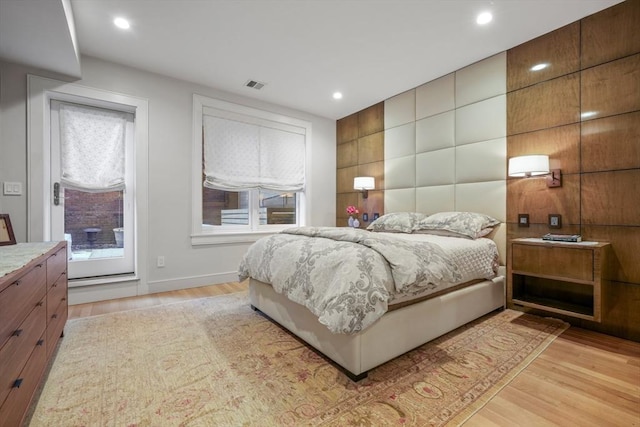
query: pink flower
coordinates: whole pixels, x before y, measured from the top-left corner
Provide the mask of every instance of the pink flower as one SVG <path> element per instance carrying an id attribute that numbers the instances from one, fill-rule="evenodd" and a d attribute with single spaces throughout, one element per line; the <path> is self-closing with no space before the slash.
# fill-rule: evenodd
<path id="1" fill-rule="evenodd" d="M 347 214 L 351 215 L 358 214 L 359 212 L 358 208 L 357 208 L 354 206 L 347 206 L 346 210 Z"/>

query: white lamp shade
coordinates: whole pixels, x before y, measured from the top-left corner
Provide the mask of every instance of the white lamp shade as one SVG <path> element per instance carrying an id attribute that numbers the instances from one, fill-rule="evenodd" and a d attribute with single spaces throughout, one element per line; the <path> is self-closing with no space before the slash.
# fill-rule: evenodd
<path id="1" fill-rule="evenodd" d="M 509 159 L 508 170 L 508 175 L 512 177 L 523 177 L 540 175 L 549 174 L 549 157 L 546 155 L 527 155 L 525 156 L 513 157 Z"/>
<path id="2" fill-rule="evenodd" d="M 354 189 L 359 190 L 371 190 L 375 189 L 375 184 L 374 177 L 355 177 L 354 180 Z"/>

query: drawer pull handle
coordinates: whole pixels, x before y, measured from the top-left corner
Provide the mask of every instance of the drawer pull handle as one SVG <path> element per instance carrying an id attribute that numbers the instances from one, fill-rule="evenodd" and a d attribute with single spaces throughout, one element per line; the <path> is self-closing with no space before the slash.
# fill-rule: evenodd
<path id="1" fill-rule="evenodd" d="M 22 283 L 20 282 L 22 281 L 18 280 L 17 281 L 13 283 L 17 286 L 18 286 Z"/>
<path id="2" fill-rule="evenodd" d="M 23 381 L 23 378 L 19 378 L 15 380 L 12 387 L 15 388 L 19 388 L 21 385 Z"/>
<path id="3" fill-rule="evenodd" d="M 38 307 L 42 306 L 44 303 L 43 301 L 39 301 L 36 305 Z"/>
<path id="4" fill-rule="evenodd" d="M 57 287 L 57 283 L 55 283 L 52 285 L 52 289 L 53 288 Z"/>
<path id="5" fill-rule="evenodd" d="M 44 340 L 42 339 L 41 339 L 37 341 L 36 345 L 38 346 L 42 346 L 44 344 Z"/>
<path id="6" fill-rule="evenodd" d="M 62 301 L 66 301 L 66 297 L 64 297 L 60 300 Z"/>
<path id="7" fill-rule="evenodd" d="M 19 337 L 23 331 L 22 329 L 18 329 L 14 331 L 12 335 L 13 336 Z"/>
<path id="8" fill-rule="evenodd" d="M 42 262 L 41 264 L 37 264 L 38 269 L 39 268 L 42 268 L 43 266 Z"/>
<path id="9" fill-rule="evenodd" d="M 56 319 L 58 317 L 57 314 L 53 314 L 52 317 L 52 319 Z"/>

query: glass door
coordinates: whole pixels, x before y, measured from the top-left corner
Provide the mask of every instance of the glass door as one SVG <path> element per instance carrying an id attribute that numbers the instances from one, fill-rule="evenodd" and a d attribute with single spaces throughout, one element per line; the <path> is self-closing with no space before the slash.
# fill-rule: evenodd
<path id="1" fill-rule="evenodd" d="M 81 153 L 86 147 L 79 147 L 67 144 L 63 147 L 64 142 L 61 136 L 65 123 L 61 121 L 61 105 L 71 105 L 65 102 L 51 101 L 51 151 L 50 182 L 53 196 L 50 205 L 51 231 L 52 240 L 67 240 L 70 251 L 68 274 L 69 279 L 92 278 L 109 275 L 132 274 L 135 270 L 134 207 L 134 115 L 130 113 L 122 114 L 124 118 L 124 189 L 116 189 L 112 191 L 73 188 L 63 182 L 63 158 L 87 156 Z M 82 105 L 87 110 L 95 109 L 97 118 L 103 110 L 107 115 L 113 110 L 98 107 Z M 96 143 L 90 138 L 86 138 L 86 144 Z M 94 174 L 101 174 L 100 170 L 96 170 Z"/>

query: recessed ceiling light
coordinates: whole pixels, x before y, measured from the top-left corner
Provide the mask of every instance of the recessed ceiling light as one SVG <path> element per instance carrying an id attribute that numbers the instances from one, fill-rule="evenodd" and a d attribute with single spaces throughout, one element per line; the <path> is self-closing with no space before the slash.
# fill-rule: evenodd
<path id="1" fill-rule="evenodd" d="M 128 20 L 124 18 L 120 17 L 118 17 L 114 19 L 113 23 L 119 28 L 124 29 L 128 29 L 130 28 L 130 24 Z"/>
<path id="2" fill-rule="evenodd" d="M 546 68 L 550 65 L 546 63 L 539 63 L 541 64 L 537 64 L 530 68 L 531 71 L 538 71 Z"/>
<path id="3" fill-rule="evenodd" d="M 477 17 L 476 21 L 478 25 L 484 25 L 492 21 L 493 18 L 491 13 L 489 12 L 481 12 Z"/>
<path id="4" fill-rule="evenodd" d="M 337 92 L 333 93 L 333 98 L 337 100 L 340 99 L 342 99 L 343 96 L 341 92 Z"/>

